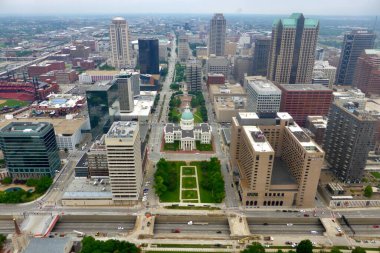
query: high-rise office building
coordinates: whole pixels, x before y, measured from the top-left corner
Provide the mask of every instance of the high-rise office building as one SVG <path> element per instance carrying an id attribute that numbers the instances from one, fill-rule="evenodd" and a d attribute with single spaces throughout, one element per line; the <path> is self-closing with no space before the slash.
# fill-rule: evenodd
<path id="1" fill-rule="evenodd" d="M 324 152 L 293 120 L 291 116 L 287 113 L 268 113 L 258 114 L 254 113 L 240 112 L 237 117 L 232 118 L 230 153 L 232 165 L 237 167 L 239 174 L 239 185 L 238 190 L 244 207 L 267 206 L 282 206 L 313 207 L 319 178 L 324 159 Z"/>
<path id="2" fill-rule="evenodd" d="M 107 159 L 107 155 L 105 143 L 104 144 L 105 135 L 102 135 L 102 137 L 98 138 L 91 146 L 88 152 L 87 153 L 88 169 L 88 173 L 91 178 L 100 178 L 107 177 L 109 176 Z"/>
<path id="3" fill-rule="evenodd" d="M 255 44 L 253 56 L 253 75 L 256 76 L 260 75 L 263 76 L 267 76 L 268 61 L 269 59 L 271 38 L 269 37 L 265 37 L 261 38 L 257 38 L 255 42 Z"/>
<path id="4" fill-rule="evenodd" d="M 220 56 L 224 56 L 225 54 L 226 32 L 226 21 L 222 13 L 216 13 L 210 21 L 209 33 L 208 44 L 208 55 L 215 54 L 213 55 Z"/>
<path id="5" fill-rule="evenodd" d="M 180 62 L 186 62 L 189 57 L 189 43 L 188 36 L 186 35 L 180 35 L 178 38 L 178 58 Z"/>
<path id="6" fill-rule="evenodd" d="M 22 179 L 35 178 L 45 176 L 53 177 L 58 169 L 59 171 L 61 163 L 58 152 L 58 147 L 56 141 L 53 125 L 45 122 L 12 122 L 0 130 L 0 145 L 4 155 L 5 160 L 9 173 L 12 178 Z"/>
<path id="7" fill-rule="evenodd" d="M 361 180 L 364 170 L 369 151 L 370 151 L 374 144 L 374 139 L 375 129 L 377 126 L 377 119 L 375 118 L 366 111 L 359 111 L 353 102 L 349 102 L 343 105 L 339 105 L 335 103 L 332 105 L 329 112 L 327 128 L 325 132 L 323 147 L 326 153 L 326 159 L 332 167 L 332 170 L 338 178 L 344 181 L 353 183 Z"/>
<path id="8" fill-rule="evenodd" d="M 138 59 L 138 64 L 140 69 L 140 73 L 143 74 L 159 75 L 159 43 L 158 39 L 150 38 L 146 38 L 144 39 L 138 39 L 139 54 Z"/>
<path id="9" fill-rule="evenodd" d="M 210 55 L 207 61 L 207 73 L 216 74 L 223 74 L 226 80 L 227 79 L 228 81 L 229 73 L 229 61 L 227 57 L 223 56 L 220 56 Z"/>
<path id="10" fill-rule="evenodd" d="M 311 83 L 315 56 L 315 52 L 319 29 L 319 21 L 315 19 L 307 19 L 300 13 L 294 13 L 288 18 L 279 19 L 274 22 L 272 28 L 272 37 L 271 42 L 270 57 L 267 75 L 269 79 L 278 83 L 292 84 L 301 83 Z"/>
<path id="11" fill-rule="evenodd" d="M 186 66 L 186 77 L 187 89 L 190 91 L 202 91 L 202 85 L 201 87 L 202 81 L 202 69 L 201 65 L 197 62 L 195 61 L 191 61 L 193 62 L 189 62 Z"/>
<path id="12" fill-rule="evenodd" d="M 134 98 L 133 85 L 133 81 L 136 81 L 136 77 L 131 74 L 121 74 L 116 76 L 114 81 L 112 82 L 115 82 L 118 88 L 119 107 L 121 113 L 125 113 L 132 112 L 134 108 Z M 138 78 L 137 76 L 138 80 L 139 82 L 139 76 Z"/>
<path id="13" fill-rule="evenodd" d="M 373 94 L 380 95 L 380 49 L 366 49 L 358 59 L 353 86 L 355 86 L 368 95 Z"/>
<path id="14" fill-rule="evenodd" d="M 341 52 L 336 78 L 336 84 L 341 85 L 352 85 L 354 78 L 354 74 L 357 64 L 358 57 L 362 54 L 365 49 L 371 49 L 374 47 L 375 35 L 373 32 L 366 30 L 354 30 L 349 33 L 345 34 Z"/>
<path id="15" fill-rule="evenodd" d="M 94 85 L 86 91 L 87 104 L 92 136 L 93 139 L 99 138 L 102 134 L 107 133 L 114 120 L 116 115 L 118 112 L 118 108 L 114 104 L 118 97 L 118 88 L 116 82 L 112 81 L 107 82 L 99 85 Z"/>
<path id="16" fill-rule="evenodd" d="M 319 83 L 318 80 L 319 79 L 323 78 L 328 80 L 327 85 L 331 90 L 335 81 L 336 71 L 336 67 L 330 65 L 328 61 L 315 61 L 314 67 L 313 70 L 313 78 L 312 83 Z"/>
<path id="17" fill-rule="evenodd" d="M 143 174 L 141 160 L 141 146 L 139 126 L 138 122 L 130 121 L 119 121 L 113 123 L 105 137 L 105 143 L 107 155 L 107 159 L 110 182 L 112 194 L 112 198 L 115 203 L 126 204 L 134 204 L 138 199 L 142 184 Z"/>
<path id="18" fill-rule="evenodd" d="M 250 56 L 235 56 L 234 67 L 234 78 L 236 82 L 243 83 L 244 81 L 244 76 L 247 75 L 249 76 L 252 75 L 252 57 Z"/>
<path id="19" fill-rule="evenodd" d="M 129 35 L 129 31 L 127 22 L 124 18 L 120 17 L 115 17 L 112 21 L 110 28 L 110 41 L 112 65 L 118 69 L 129 67 L 131 64 L 130 54 Z"/>
<path id="20" fill-rule="evenodd" d="M 266 112 L 277 112 L 280 110 L 281 98 L 281 90 L 275 85 L 270 81 L 266 79 L 266 77 L 261 76 L 257 76 L 253 78 L 247 77 L 246 78 L 247 106 L 247 112 L 255 112 L 259 113 Z"/>
<path id="21" fill-rule="evenodd" d="M 277 86 L 282 90 L 280 111 L 284 112 L 288 112 L 300 126 L 304 126 L 306 121 L 307 116 L 327 116 L 332 99 L 332 90 L 320 84 L 281 84 Z"/>

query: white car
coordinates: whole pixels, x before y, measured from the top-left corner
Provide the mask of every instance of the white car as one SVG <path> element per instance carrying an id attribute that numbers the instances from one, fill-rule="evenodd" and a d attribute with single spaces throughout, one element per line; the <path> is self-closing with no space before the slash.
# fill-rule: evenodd
<path id="1" fill-rule="evenodd" d="M 124 227 L 119 226 L 117 229 L 120 230 L 124 230 Z"/>
<path id="2" fill-rule="evenodd" d="M 288 228 L 289 227 L 294 225 L 291 223 L 287 223 Z"/>

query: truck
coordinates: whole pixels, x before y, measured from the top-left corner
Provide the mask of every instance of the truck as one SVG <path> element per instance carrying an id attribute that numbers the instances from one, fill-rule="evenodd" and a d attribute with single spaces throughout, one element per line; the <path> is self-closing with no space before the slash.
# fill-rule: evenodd
<path id="1" fill-rule="evenodd" d="M 274 238 L 270 236 L 266 236 L 262 239 L 264 239 L 264 241 L 273 241 L 274 239 Z"/>
<path id="2" fill-rule="evenodd" d="M 82 232 L 76 230 L 74 230 L 72 231 L 78 235 L 78 237 L 83 237 L 86 235 L 84 234 L 86 233 Z"/>

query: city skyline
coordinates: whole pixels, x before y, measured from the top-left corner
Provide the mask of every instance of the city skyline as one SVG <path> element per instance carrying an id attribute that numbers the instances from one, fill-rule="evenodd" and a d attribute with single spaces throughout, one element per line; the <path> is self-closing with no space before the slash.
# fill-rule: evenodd
<path id="1" fill-rule="evenodd" d="M 133 13 L 137 14 L 144 13 L 176 13 L 189 14 L 193 13 L 206 14 L 211 14 L 215 12 L 246 14 L 277 14 L 282 15 L 294 12 L 302 12 L 306 15 L 312 15 L 367 16 L 380 15 L 380 2 L 376 0 L 368 0 L 364 2 L 351 2 L 348 6 L 345 0 L 336 0 L 332 2 L 327 0 L 316 1 L 312 2 L 307 1 L 295 0 L 285 1 L 281 2 L 273 0 L 269 2 L 240 0 L 234 1 L 219 1 L 217 5 L 211 0 L 206 1 L 196 0 L 191 2 L 163 0 L 159 2 L 152 0 L 146 0 L 142 1 L 134 0 L 126 2 L 118 0 L 113 0 L 107 1 L 107 4 L 98 4 L 94 5 L 92 1 L 88 0 L 69 0 L 64 2 L 54 1 L 47 2 L 43 1 L 15 0 L 2 0 L 0 3 L 0 14 L 18 14 L 22 15 L 29 14 L 43 15 L 56 14 L 100 14 Z M 77 8 L 71 8 L 74 3 Z M 339 8 L 339 12 L 335 11 Z M 185 3 L 186 8 L 183 8 Z"/>

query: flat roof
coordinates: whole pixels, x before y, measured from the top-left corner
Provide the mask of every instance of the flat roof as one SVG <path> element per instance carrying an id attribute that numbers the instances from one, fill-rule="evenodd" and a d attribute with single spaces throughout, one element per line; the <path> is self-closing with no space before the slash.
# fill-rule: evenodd
<path id="1" fill-rule="evenodd" d="M 33 134 L 42 132 L 49 124 L 46 122 L 8 122 L 8 124 L 0 130 L 3 132 L 7 132 L 28 134 Z"/>
<path id="2" fill-rule="evenodd" d="M 284 161 L 281 158 L 277 157 L 274 160 L 273 168 L 272 170 L 271 185 L 282 185 L 293 184 L 297 184 L 296 179 L 291 175 L 288 167 Z"/>
<path id="3" fill-rule="evenodd" d="M 105 75 L 109 76 L 107 75 L 112 75 L 114 76 L 120 73 L 120 71 L 114 70 L 108 70 L 110 71 L 104 70 L 89 70 L 85 72 L 87 74 L 91 76 Z"/>
<path id="4" fill-rule="evenodd" d="M 227 83 L 223 85 L 219 84 L 210 84 L 209 86 L 210 94 L 214 95 L 214 96 L 218 94 L 226 95 L 245 94 L 247 94 L 246 93 L 243 87 L 239 84 L 227 84 Z"/>
<path id="5" fill-rule="evenodd" d="M 281 86 L 286 90 L 297 91 L 314 91 L 318 90 L 325 91 L 331 91 L 332 93 L 332 90 L 328 88 L 323 85 L 319 84 L 278 84 Z"/>
<path id="6" fill-rule="evenodd" d="M 123 112 L 121 112 L 120 115 L 123 116 L 146 116 L 146 117 L 150 115 L 151 109 L 154 103 L 154 97 L 141 98 L 140 96 L 140 99 L 135 99 L 134 102 L 134 108 L 132 112 L 127 112 L 129 113 Z"/>
<path id="7" fill-rule="evenodd" d="M 111 187 L 109 183 L 109 179 L 103 179 L 104 184 L 100 184 L 99 180 L 97 179 L 78 178 L 74 178 L 74 179 L 69 185 L 66 191 L 63 196 L 64 199 L 97 199 L 112 198 Z M 93 183 L 98 182 L 95 184 Z"/>
<path id="8" fill-rule="evenodd" d="M 62 238 L 31 238 L 30 241 L 25 250 L 24 253 L 40 253 L 44 252 L 55 253 L 59 253 L 66 252 L 65 246 L 66 247 L 70 245 L 68 244 L 72 241 L 69 237 L 66 237 Z"/>
<path id="9" fill-rule="evenodd" d="M 134 121 L 117 121 L 119 122 L 114 122 L 110 128 L 106 136 L 108 138 L 133 138 L 137 129 L 138 129 L 138 122 Z"/>
<path id="10" fill-rule="evenodd" d="M 259 128 L 255 126 L 243 126 L 243 128 L 246 133 L 251 144 L 256 152 L 274 152 L 274 151 L 268 141 L 267 141 L 265 136 Z"/>
<path id="11" fill-rule="evenodd" d="M 0 121 L 0 128 L 2 128 L 8 124 L 12 122 L 25 122 L 34 123 L 45 122 L 50 123 L 53 125 L 54 129 L 56 135 L 70 135 L 74 134 L 77 130 L 83 126 L 87 119 L 85 118 L 76 118 L 72 119 L 60 118 L 13 118 L 13 119 Z"/>

